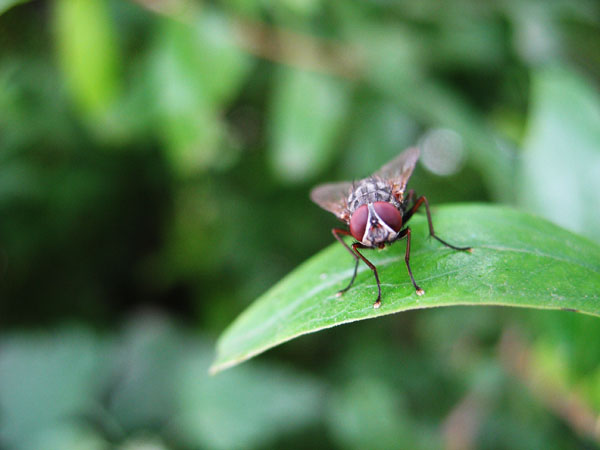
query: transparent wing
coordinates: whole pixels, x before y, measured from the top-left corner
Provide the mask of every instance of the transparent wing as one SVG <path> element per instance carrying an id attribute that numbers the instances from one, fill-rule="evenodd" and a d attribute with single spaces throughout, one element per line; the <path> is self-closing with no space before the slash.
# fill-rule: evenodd
<path id="1" fill-rule="evenodd" d="M 418 147 L 410 147 L 391 161 L 386 164 L 378 171 L 373 175 L 387 181 L 389 181 L 395 194 L 400 195 L 405 191 L 406 185 L 416 165 L 420 153 Z"/>
<path id="2" fill-rule="evenodd" d="M 312 189 L 310 196 L 311 200 L 322 208 L 334 214 L 342 220 L 347 221 L 349 220 L 349 212 L 347 206 L 348 197 L 352 188 L 352 182 L 340 182 L 338 183 L 329 183 L 320 185 Z"/>

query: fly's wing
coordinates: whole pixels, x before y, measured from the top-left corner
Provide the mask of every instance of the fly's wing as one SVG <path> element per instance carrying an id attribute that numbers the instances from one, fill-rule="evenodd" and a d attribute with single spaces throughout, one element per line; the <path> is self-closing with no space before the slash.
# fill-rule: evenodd
<path id="1" fill-rule="evenodd" d="M 332 213 L 342 220 L 347 222 L 349 219 L 350 213 L 348 209 L 347 202 L 352 186 L 352 182 L 341 182 L 337 183 L 329 183 L 320 185 L 312 189 L 310 196 L 311 200 L 322 208 Z"/>
<path id="2" fill-rule="evenodd" d="M 386 164 L 378 171 L 374 173 L 374 176 L 390 183 L 394 195 L 400 199 L 402 199 L 407 183 L 416 165 L 420 153 L 418 147 L 411 147 L 403 152 L 391 161 Z"/>

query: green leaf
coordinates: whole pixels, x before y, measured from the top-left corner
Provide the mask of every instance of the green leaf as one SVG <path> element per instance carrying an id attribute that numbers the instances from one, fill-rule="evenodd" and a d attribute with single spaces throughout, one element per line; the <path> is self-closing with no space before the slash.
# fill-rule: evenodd
<path id="1" fill-rule="evenodd" d="M 231 39 L 231 30 L 224 18 L 208 8 L 187 24 L 164 18 L 158 31 L 150 66 L 152 91 L 155 98 L 157 120 L 166 148 L 168 157 L 176 171 L 183 176 L 189 176 L 209 168 L 225 166 L 236 157 L 236 152 L 226 141 L 227 132 L 225 123 L 222 119 L 222 109 L 238 92 L 250 67 L 251 60 L 236 48 Z"/>
<path id="2" fill-rule="evenodd" d="M 595 240 L 600 240 L 598 233 L 600 223 L 600 178 L 600 96 L 594 85 L 574 72 L 557 67 L 536 71 L 532 77 L 532 94 L 527 136 L 525 140 L 523 156 L 520 160 L 521 165 L 520 190 L 519 201 L 532 211 L 574 231 L 581 233 Z M 560 204 L 560 212 L 556 211 Z"/>
<path id="3" fill-rule="evenodd" d="M 350 100 L 350 92 L 347 84 L 333 77 L 307 71 L 282 68 L 276 73 L 275 90 L 270 111 L 268 158 L 274 174 L 283 182 L 296 183 L 312 177 L 325 167 L 333 158 L 337 149 L 335 142 L 345 119 Z"/>
<path id="4" fill-rule="evenodd" d="M 30 0 L 0 0 L 0 15 L 7 11 L 11 8 L 19 4 L 28 2 Z"/>
<path id="5" fill-rule="evenodd" d="M 102 0 L 61 0 L 56 3 L 54 11 L 54 25 L 56 30 L 57 50 L 69 91 L 77 103 L 93 120 L 103 117 L 115 101 L 119 90 L 119 59 L 114 29 L 107 3 Z"/>
<path id="6" fill-rule="evenodd" d="M 453 251 L 428 237 L 427 222 L 423 214 L 412 218 L 411 267 L 418 283 L 427 293 L 417 297 L 408 276 L 404 262 L 405 242 L 399 242 L 381 251 L 365 251 L 367 257 L 377 266 L 382 285 L 382 307 L 376 310 L 372 306 L 376 296 L 376 286 L 372 273 L 364 264 L 360 264 L 356 283 L 342 298 L 335 297 L 336 292 L 347 284 L 353 272 L 353 260 L 343 247 L 336 243 L 307 261 L 268 291 L 245 311 L 220 337 L 217 347 L 217 357 L 210 370 L 214 373 L 237 364 L 274 346 L 298 336 L 341 324 L 413 309 L 458 305 L 498 305 L 552 309 L 567 309 L 600 316 L 600 247 L 585 238 L 573 234 L 542 219 L 504 207 L 485 205 L 453 205 L 433 209 L 433 220 L 437 234 L 451 243 L 473 246 L 473 253 Z"/>
<path id="7" fill-rule="evenodd" d="M 334 439 L 339 442 L 341 448 L 354 449 L 366 448 L 375 449 L 384 449 L 395 448 L 399 442 L 411 442 L 411 448 L 417 448 L 415 438 L 415 427 L 411 424 L 403 396 L 394 390 L 393 386 L 377 378 L 354 378 L 336 389 L 330 402 L 328 414 L 329 423 Z"/>
<path id="8" fill-rule="evenodd" d="M 250 364 L 217 378 L 208 376 L 209 352 L 202 348 L 193 356 L 182 362 L 173 374 L 174 384 L 177 388 L 178 413 L 170 422 L 174 440 L 181 444 L 180 448 L 229 449 L 250 448 L 274 448 L 268 445 L 283 435 L 301 430 L 318 421 L 325 396 L 324 386 L 317 379 L 271 364 Z"/>
<path id="9" fill-rule="evenodd" d="M 0 429 L 1 440 L 11 448 L 52 448 L 46 445 L 50 442 L 58 443 L 53 448 L 95 448 L 82 445 L 82 441 L 97 442 L 92 432 L 74 424 L 67 424 L 74 416 L 87 412 L 93 404 L 90 400 L 94 394 L 100 391 L 103 378 L 102 363 L 105 349 L 90 331 L 80 328 L 68 327 L 51 334 L 17 334 L 4 336 L 0 342 L 0 411 L 3 417 Z M 64 420 L 64 427 L 52 430 L 55 425 Z M 76 447 L 67 443 L 78 440 L 81 445 Z M 18 445 L 26 442 L 31 445 Z"/>

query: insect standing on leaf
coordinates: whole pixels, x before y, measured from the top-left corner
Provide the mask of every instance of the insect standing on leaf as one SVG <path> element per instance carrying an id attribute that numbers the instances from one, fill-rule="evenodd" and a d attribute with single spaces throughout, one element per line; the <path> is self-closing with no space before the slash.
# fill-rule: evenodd
<path id="1" fill-rule="evenodd" d="M 409 148 L 369 177 L 355 182 L 342 182 L 319 185 L 312 190 L 310 196 L 313 202 L 335 215 L 349 226 L 349 230 L 333 228 L 331 233 L 352 255 L 356 261 L 353 276 L 348 285 L 336 294 L 340 296 L 351 288 L 355 280 L 359 261 L 364 261 L 373 272 L 379 291 L 373 308 L 381 307 L 381 287 L 377 269 L 358 249 L 384 248 L 386 244 L 390 244 L 406 237 L 405 263 L 411 280 L 418 296 L 426 293 L 416 283 L 410 267 L 410 252 L 411 230 L 406 224 L 415 212 L 424 204 L 428 221 L 430 235 L 447 247 L 460 251 L 471 251 L 471 247 L 458 247 L 448 243 L 435 234 L 433 226 L 428 201 L 424 195 L 416 199 L 412 189 L 405 194 L 406 186 L 419 157 L 419 148 Z M 351 236 L 356 240 L 351 247 L 343 240 L 342 236 Z"/>

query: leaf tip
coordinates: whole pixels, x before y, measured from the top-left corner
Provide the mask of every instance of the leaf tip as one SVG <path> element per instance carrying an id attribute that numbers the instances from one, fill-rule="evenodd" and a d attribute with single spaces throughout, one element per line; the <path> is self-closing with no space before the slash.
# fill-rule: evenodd
<path id="1" fill-rule="evenodd" d="M 223 371 L 237 364 L 237 362 L 220 362 L 214 361 L 211 365 L 208 370 L 208 374 L 211 376 L 214 376 Z"/>

